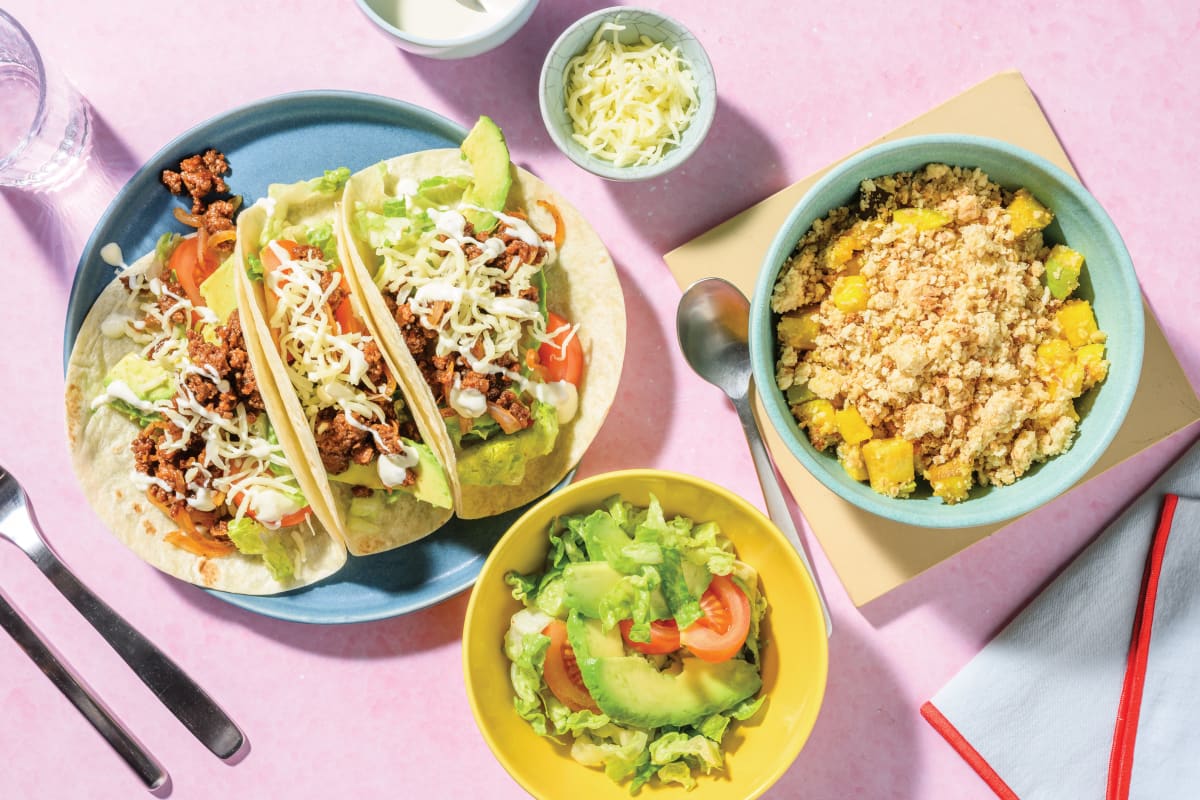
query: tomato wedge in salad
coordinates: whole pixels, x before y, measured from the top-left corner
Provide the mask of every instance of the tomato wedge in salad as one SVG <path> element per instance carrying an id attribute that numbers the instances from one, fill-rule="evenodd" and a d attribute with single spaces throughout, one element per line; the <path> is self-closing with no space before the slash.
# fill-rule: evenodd
<path id="1" fill-rule="evenodd" d="M 561 620 L 555 619 L 547 625 L 543 632 L 550 640 L 543 666 L 543 676 L 548 687 L 557 699 L 573 711 L 587 709 L 599 714 L 599 709 L 584 683 L 573 651 L 567 639 L 566 624 Z"/>
<path id="2" fill-rule="evenodd" d="M 650 640 L 646 642 L 640 642 L 631 639 L 629 634 L 633 624 L 633 619 L 625 619 L 618 623 L 624 642 L 630 647 L 646 655 L 668 654 L 677 651 L 680 646 L 680 635 L 677 625 L 673 619 L 655 620 L 650 623 Z"/>
<path id="3" fill-rule="evenodd" d="M 728 576 L 715 575 L 700 601 L 704 616 L 680 633 L 680 642 L 699 658 L 711 662 L 725 661 L 735 656 L 745 643 L 750 628 L 751 610 L 749 599 L 737 584 Z"/>
<path id="4" fill-rule="evenodd" d="M 538 351 L 538 358 L 547 382 L 567 381 L 578 387 L 582 378 L 584 357 L 581 343 L 577 335 L 573 335 L 570 323 L 564 318 L 553 312 L 548 312 L 546 331 L 555 335 L 551 341 L 542 344 Z"/>

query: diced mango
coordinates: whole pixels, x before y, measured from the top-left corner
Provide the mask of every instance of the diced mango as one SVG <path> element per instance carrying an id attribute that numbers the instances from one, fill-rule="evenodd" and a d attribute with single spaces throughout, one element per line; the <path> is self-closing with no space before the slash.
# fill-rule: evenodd
<path id="1" fill-rule="evenodd" d="M 892 497 L 905 497 L 915 489 L 914 447 L 911 443 L 901 438 L 897 437 L 888 439 L 873 439 L 862 445 L 863 457 L 869 477 L 871 487 L 874 491 Z"/>
<path id="2" fill-rule="evenodd" d="M 939 228 L 949 223 L 952 219 L 950 215 L 937 209 L 921 208 L 904 208 L 895 210 L 892 217 L 893 221 L 903 225 L 915 226 L 918 231 L 925 231 Z"/>
<path id="3" fill-rule="evenodd" d="M 1104 356 L 1104 343 L 1093 343 L 1081 346 L 1075 352 L 1076 361 L 1082 369 L 1084 374 L 1082 389 L 1085 391 L 1106 378 L 1108 369 L 1108 363 Z"/>
<path id="4" fill-rule="evenodd" d="M 778 339 L 785 345 L 801 350 L 810 350 L 816 348 L 816 338 L 820 332 L 820 325 L 817 319 L 818 307 L 814 306 L 781 317 L 777 330 Z"/>
<path id="5" fill-rule="evenodd" d="M 831 271 L 838 272 L 856 274 L 861 267 L 861 258 L 857 254 L 866 248 L 875 232 L 870 224 L 864 221 L 859 221 L 831 243 L 826 252 L 827 265 Z"/>
<path id="6" fill-rule="evenodd" d="M 1072 347 L 1081 347 L 1094 341 L 1099 331 L 1092 308 L 1086 300 L 1074 300 L 1066 302 L 1057 313 L 1056 318 L 1063 334 Z M 1103 337 L 1097 337 L 1101 342 Z"/>
<path id="7" fill-rule="evenodd" d="M 1074 361 L 1074 355 L 1070 344 L 1065 339 L 1055 338 L 1046 341 L 1039 345 L 1036 352 L 1036 364 L 1038 375 L 1045 380 L 1052 378 L 1063 366 Z"/>
<path id="8" fill-rule="evenodd" d="M 842 443 L 837 449 L 839 463 L 852 479 L 859 482 L 867 481 L 869 477 L 863 457 L 861 444 L 852 444 Z"/>
<path id="9" fill-rule="evenodd" d="M 1069 397 L 1076 397 L 1082 393 L 1085 375 L 1084 368 L 1079 364 L 1069 343 L 1064 339 L 1055 338 L 1047 341 L 1037 347 L 1037 373 L 1049 385 L 1052 398 L 1058 396 L 1058 391 L 1065 391 Z"/>
<path id="10" fill-rule="evenodd" d="M 844 275 L 837 278 L 831 290 L 831 298 L 835 306 L 844 313 L 852 313 L 866 310 L 870 294 L 865 278 L 860 275 Z"/>
<path id="11" fill-rule="evenodd" d="M 1014 235 L 1019 236 L 1030 230 L 1041 230 L 1050 224 L 1054 217 L 1053 213 L 1039 202 L 1026 189 L 1019 189 L 1007 208 L 1010 218 L 1010 225 Z"/>
<path id="12" fill-rule="evenodd" d="M 871 438 L 873 434 L 871 429 L 855 406 L 851 404 L 839 411 L 835 411 L 835 420 L 842 439 L 849 444 L 858 444 Z"/>
<path id="13" fill-rule="evenodd" d="M 955 461 L 932 467 L 924 473 L 924 477 L 930 482 L 935 496 L 942 498 L 945 503 L 952 504 L 966 500 L 973 483 L 971 464 Z"/>
<path id="14" fill-rule="evenodd" d="M 850 261 L 856 252 L 862 250 L 867 244 L 853 232 L 847 232 L 836 239 L 830 246 L 828 252 L 828 259 L 830 266 L 836 268 Z"/>
<path id="15" fill-rule="evenodd" d="M 830 401 L 825 399 L 816 399 L 800 404 L 795 410 L 800 426 L 807 431 L 810 441 L 816 449 L 823 451 L 836 442 L 839 436 L 834 407 Z"/>
<path id="16" fill-rule="evenodd" d="M 1058 299 L 1064 299 L 1074 292 L 1079 284 L 1079 279 L 1084 267 L 1084 258 L 1082 254 L 1064 245 L 1055 245 L 1050 251 L 1045 264 L 1045 272 L 1046 284 L 1053 296 Z"/>

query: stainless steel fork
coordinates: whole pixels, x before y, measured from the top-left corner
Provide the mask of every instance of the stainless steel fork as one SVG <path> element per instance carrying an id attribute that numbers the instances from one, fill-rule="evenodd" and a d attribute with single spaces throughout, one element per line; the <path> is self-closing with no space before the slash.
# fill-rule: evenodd
<path id="1" fill-rule="evenodd" d="M 17 545 L 103 637 L 170 711 L 182 722 L 185 727 L 213 753 L 223 759 L 230 757 L 243 745 L 244 737 L 238 727 L 194 681 L 164 653 L 82 584 L 60 560 L 43 537 L 32 506 L 17 480 L 0 465 L 0 537 Z"/>

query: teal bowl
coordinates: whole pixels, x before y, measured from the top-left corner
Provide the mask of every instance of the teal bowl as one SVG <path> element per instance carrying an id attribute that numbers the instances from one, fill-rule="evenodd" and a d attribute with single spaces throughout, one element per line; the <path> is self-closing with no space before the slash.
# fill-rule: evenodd
<path id="1" fill-rule="evenodd" d="M 1142 296 L 1128 252 L 1116 227 L 1098 202 L 1077 180 L 1041 157 L 1006 142 L 980 137 L 948 134 L 908 138 L 868 148 L 832 169 L 797 204 L 774 239 L 763 262 L 754 295 L 750 321 L 750 347 L 754 377 L 769 419 L 793 455 L 824 485 L 855 506 L 897 522 L 927 528 L 960 528 L 992 524 L 1022 515 L 1056 498 L 1077 483 L 1102 455 L 1123 423 L 1137 387 L 1143 358 L 1144 328 Z M 833 453 L 819 453 L 797 425 L 774 381 L 776 354 L 774 330 L 777 319 L 770 309 L 770 296 L 780 270 L 799 239 L 818 219 L 855 198 L 861 180 L 917 169 L 932 162 L 983 169 L 993 181 L 1006 188 L 1024 187 L 1056 214 L 1054 222 L 1043 232 L 1048 243 L 1063 243 L 1083 253 L 1087 264 L 1076 296 L 1091 301 L 1100 327 L 1107 333 L 1108 378 L 1075 401 L 1081 419 L 1073 445 L 1066 452 L 1038 464 L 1010 486 L 975 487 L 966 501 L 949 506 L 923 488 L 908 499 L 891 499 L 848 477 Z"/>

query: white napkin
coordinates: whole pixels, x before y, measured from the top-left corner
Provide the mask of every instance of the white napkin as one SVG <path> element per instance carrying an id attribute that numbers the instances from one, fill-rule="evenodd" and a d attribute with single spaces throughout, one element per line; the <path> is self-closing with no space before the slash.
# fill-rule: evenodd
<path id="1" fill-rule="evenodd" d="M 1027 800 L 1200 799 L 1200 446 L 1198 442 L 1085 550 L 920 711 L 1001 798 Z"/>

